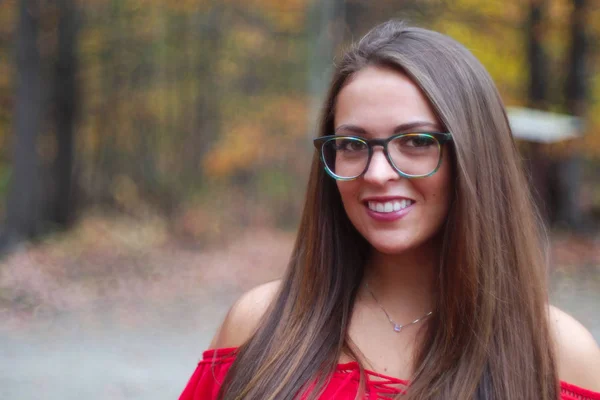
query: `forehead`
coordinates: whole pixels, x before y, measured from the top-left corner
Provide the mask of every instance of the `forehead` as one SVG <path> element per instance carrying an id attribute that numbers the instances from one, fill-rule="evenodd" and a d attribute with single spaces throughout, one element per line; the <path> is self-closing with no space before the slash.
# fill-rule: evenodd
<path id="1" fill-rule="evenodd" d="M 428 101 L 419 88 L 404 74 L 393 69 L 370 66 L 353 75 L 341 90 L 337 97 L 334 122 L 336 130 L 340 125 L 355 125 L 375 134 L 389 134 L 396 126 L 418 121 L 427 122 L 439 125 L 435 114 Z"/>

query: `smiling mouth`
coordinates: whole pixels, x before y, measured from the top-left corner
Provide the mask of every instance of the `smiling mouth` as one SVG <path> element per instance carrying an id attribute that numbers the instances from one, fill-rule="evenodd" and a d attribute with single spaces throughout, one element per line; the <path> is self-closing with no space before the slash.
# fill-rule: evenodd
<path id="1" fill-rule="evenodd" d="M 401 200 L 395 200 L 383 202 L 375 201 L 367 201 L 366 204 L 369 209 L 376 212 L 381 213 L 390 213 L 399 211 L 404 209 L 412 205 L 414 201 L 407 199 L 403 199 Z"/>

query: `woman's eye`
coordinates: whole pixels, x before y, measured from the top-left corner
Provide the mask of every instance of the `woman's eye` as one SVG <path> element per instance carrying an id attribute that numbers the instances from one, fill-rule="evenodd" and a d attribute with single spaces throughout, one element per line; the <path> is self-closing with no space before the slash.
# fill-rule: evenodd
<path id="1" fill-rule="evenodd" d="M 338 144 L 338 150 L 345 151 L 354 152 L 366 150 L 367 147 L 366 144 L 358 141 L 352 140 L 340 140 Z"/>
<path id="2" fill-rule="evenodd" d="M 409 137 L 405 139 L 404 144 L 405 146 L 412 147 L 426 147 L 431 146 L 435 144 L 435 140 L 433 138 L 422 136 L 418 136 L 414 137 Z"/>

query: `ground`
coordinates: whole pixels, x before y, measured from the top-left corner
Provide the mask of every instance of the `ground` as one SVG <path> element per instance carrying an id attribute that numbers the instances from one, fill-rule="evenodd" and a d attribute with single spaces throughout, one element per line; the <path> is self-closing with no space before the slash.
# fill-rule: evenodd
<path id="1" fill-rule="evenodd" d="M 239 230 L 207 247 L 196 247 L 172 234 L 161 220 L 143 221 L 89 216 L 70 233 L 56 236 L 34 246 L 24 246 L 2 260 L 0 272 L 0 398 L 13 400 L 54 399 L 120 400 L 177 398 L 227 309 L 240 293 L 257 284 L 281 276 L 293 243 L 293 234 L 271 228 Z M 567 235 L 554 235 L 553 245 L 552 302 L 578 318 L 600 341 L 600 314 L 596 311 L 600 300 L 600 249 L 598 238 L 579 238 Z"/>

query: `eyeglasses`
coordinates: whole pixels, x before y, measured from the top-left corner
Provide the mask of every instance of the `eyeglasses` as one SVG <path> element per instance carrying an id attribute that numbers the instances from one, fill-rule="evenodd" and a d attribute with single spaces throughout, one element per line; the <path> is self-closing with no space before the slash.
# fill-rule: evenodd
<path id="1" fill-rule="evenodd" d="M 382 146 L 384 154 L 390 164 L 399 175 L 406 178 L 424 178 L 432 175 L 441 167 L 443 144 L 452 140 L 452 135 L 448 133 L 417 132 L 398 134 L 385 139 L 365 139 L 361 137 L 337 135 L 324 136 L 314 139 L 314 146 L 320 153 L 321 159 L 324 164 L 326 172 L 334 179 L 344 181 L 356 179 L 366 173 L 372 157 L 374 146 Z"/>

